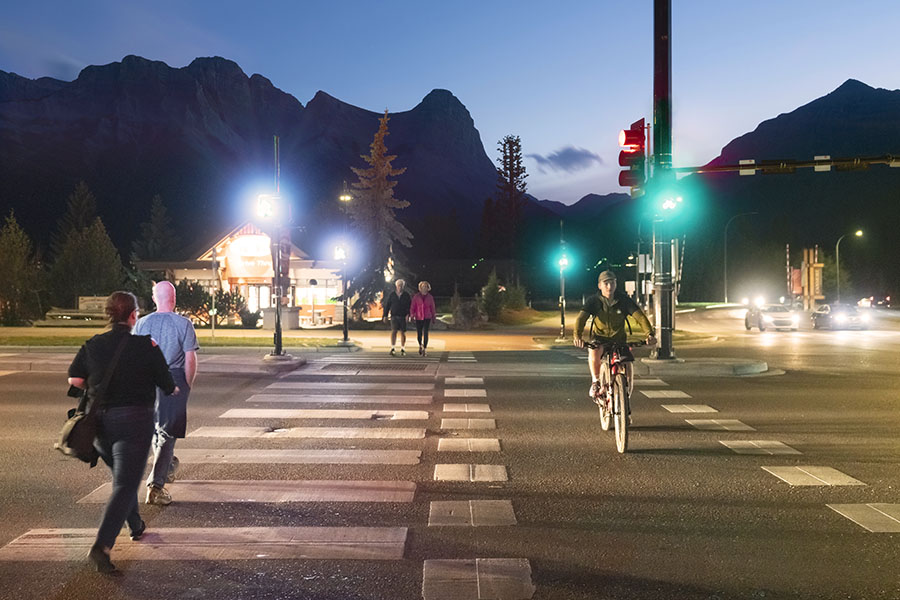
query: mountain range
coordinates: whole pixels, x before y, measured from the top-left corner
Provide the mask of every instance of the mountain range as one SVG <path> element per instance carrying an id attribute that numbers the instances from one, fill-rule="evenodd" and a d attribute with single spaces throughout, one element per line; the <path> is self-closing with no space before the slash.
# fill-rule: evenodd
<path id="1" fill-rule="evenodd" d="M 24 228 L 41 243 L 46 241 L 77 182 L 84 180 L 97 197 L 99 210 L 115 242 L 124 251 L 149 213 L 150 198 L 160 193 L 184 240 L 208 240 L 247 219 L 253 197 L 273 188 L 273 135 L 279 135 L 282 194 L 292 200 L 297 243 L 315 256 L 328 230 L 342 221 L 337 199 L 344 183 L 356 180 L 349 167 L 362 167 L 381 114 L 352 106 L 320 91 L 305 106 L 260 75 L 247 76 L 235 62 L 222 58 L 198 58 L 182 69 L 131 55 L 119 62 L 85 68 L 74 81 L 29 79 L 0 70 L 0 209 L 13 208 Z M 683 180 L 695 217 L 679 224 L 685 247 L 684 297 L 714 298 L 721 286 L 723 227 L 734 214 L 755 213 L 734 223 L 729 233 L 729 269 L 747 274 L 747 280 L 784 281 L 785 247 L 820 246 L 826 254 L 846 229 L 867 228 L 866 244 L 842 246 L 841 260 L 857 282 L 873 293 L 900 289 L 900 259 L 892 245 L 900 224 L 900 170 L 874 166 L 865 171 L 742 176 L 735 174 L 693 175 Z M 408 168 L 395 189 L 397 197 L 412 203 L 398 216 L 415 234 L 415 258 L 452 258 L 473 256 L 484 201 L 496 192 L 496 171 L 468 109 L 448 90 L 432 90 L 412 110 L 390 113 L 388 151 L 397 156 L 393 166 Z M 873 88 L 850 79 L 834 91 L 792 111 L 761 123 L 756 129 L 727 143 L 711 164 L 731 164 L 741 159 L 809 159 L 819 154 L 839 158 L 900 153 L 900 92 Z M 634 247 L 639 230 L 646 243 L 651 220 L 646 200 L 633 201 L 624 193 L 589 195 L 570 207 L 554 201 L 529 199 L 522 258 L 535 266 L 534 279 L 544 285 L 548 248 L 559 243 L 559 220 L 565 220 L 565 240 L 585 257 L 583 279 L 589 280 L 589 267 L 620 264 Z"/>

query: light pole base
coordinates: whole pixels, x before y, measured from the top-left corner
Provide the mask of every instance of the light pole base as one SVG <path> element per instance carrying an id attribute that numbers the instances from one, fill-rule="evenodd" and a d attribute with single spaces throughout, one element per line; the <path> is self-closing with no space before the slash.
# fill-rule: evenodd
<path id="1" fill-rule="evenodd" d="M 355 343 L 351 340 L 343 340 L 343 339 L 338 341 L 336 345 L 340 347 L 354 347 Z"/>

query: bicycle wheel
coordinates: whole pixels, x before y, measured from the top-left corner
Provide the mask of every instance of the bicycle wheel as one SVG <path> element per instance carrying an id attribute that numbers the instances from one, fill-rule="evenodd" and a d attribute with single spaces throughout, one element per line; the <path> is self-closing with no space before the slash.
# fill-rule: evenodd
<path id="1" fill-rule="evenodd" d="M 615 428 L 616 445 L 619 453 L 623 453 L 627 451 L 628 436 L 628 413 L 629 405 L 627 389 L 627 384 L 624 374 L 616 374 L 613 384 L 613 417 Z"/>
<path id="2" fill-rule="evenodd" d="M 609 431 L 612 423 L 611 415 L 610 411 L 605 408 L 606 404 L 606 396 L 605 394 L 596 399 L 600 414 L 601 429 L 604 431 Z"/>

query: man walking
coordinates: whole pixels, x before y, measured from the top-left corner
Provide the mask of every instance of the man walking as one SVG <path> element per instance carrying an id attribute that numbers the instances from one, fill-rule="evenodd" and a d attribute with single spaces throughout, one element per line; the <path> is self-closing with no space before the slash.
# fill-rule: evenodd
<path id="1" fill-rule="evenodd" d="M 167 505 L 172 502 L 171 496 L 164 486 L 174 481 L 179 459 L 173 456 L 176 438 L 183 438 L 186 434 L 187 400 L 197 372 L 197 361 L 196 352 L 199 348 L 193 325 L 188 319 L 175 313 L 176 295 L 174 286 L 169 281 L 161 281 L 154 286 L 152 296 L 157 308 L 156 312 L 140 318 L 134 328 L 134 335 L 149 335 L 162 350 L 173 378 L 180 391 L 172 395 L 167 395 L 157 388 L 155 411 L 155 433 L 153 441 L 153 464 L 148 481 L 147 504 Z"/>
<path id="2" fill-rule="evenodd" d="M 395 348 L 397 335 L 399 331 L 401 342 L 401 347 L 400 352 L 401 356 L 405 356 L 405 351 L 407 322 L 409 318 L 411 302 L 411 296 L 405 289 L 405 282 L 402 278 L 395 281 L 395 292 L 393 290 L 384 304 L 384 320 L 387 321 L 390 317 L 391 329 L 391 346 L 390 355 L 395 357 Z"/>

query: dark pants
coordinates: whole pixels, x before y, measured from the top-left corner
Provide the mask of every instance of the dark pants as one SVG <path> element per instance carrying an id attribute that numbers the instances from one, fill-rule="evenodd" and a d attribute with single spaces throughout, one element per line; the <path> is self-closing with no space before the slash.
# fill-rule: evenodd
<path id="1" fill-rule="evenodd" d="M 427 348 L 429 336 L 429 330 L 431 322 L 430 318 L 425 320 L 416 320 L 417 335 L 417 339 L 420 346 Z"/>
<path id="2" fill-rule="evenodd" d="M 142 522 L 138 509 L 138 492 L 146 466 L 154 429 L 154 412 L 151 406 L 126 406 L 99 409 L 99 433 L 95 444 L 102 458 L 112 470 L 112 492 L 104 511 L 95 544 L 111 549 L 126 519 L 132 531 L 139 528 Z"/>

